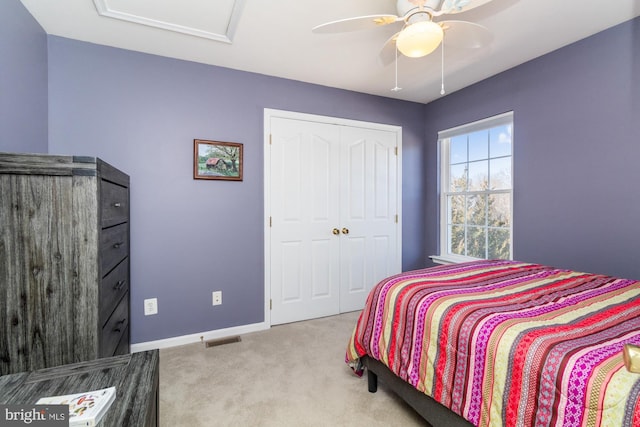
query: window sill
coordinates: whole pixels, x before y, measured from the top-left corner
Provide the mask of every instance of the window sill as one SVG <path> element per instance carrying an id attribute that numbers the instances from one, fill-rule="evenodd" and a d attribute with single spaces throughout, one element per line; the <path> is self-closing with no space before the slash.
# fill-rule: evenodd
<path id="1" fill-rule="evenodd" d="M 445 265 L 454 264 L 479 260 L 479 258 L 468 257 L 459 255 L 433 255 L 428 257 L 435 263 Z"/>

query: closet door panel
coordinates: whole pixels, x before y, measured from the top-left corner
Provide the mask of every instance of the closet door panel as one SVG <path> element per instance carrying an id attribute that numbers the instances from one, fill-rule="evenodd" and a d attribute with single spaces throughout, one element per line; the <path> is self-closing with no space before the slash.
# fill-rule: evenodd
<path id="1" fill-rule="evenodd" d="M 271 194 L 272 206 L 270 234 L 271 250 L 271 324 L 278 324 L 337 314 L 339 310 L 339 277 L 338 273 L 339 245 L 339 235 L 333 235 L 333 229 L 338 227 L 338 167 L 338 132 L 335 126 L 296 120 L 272 119 L 271 170 Z"/>
<path id="2" fill-rule="evenodd" d="M 368 293 L 381 278 L 397 273 L 397 253 L 395 244 L 398 227 L 396 220 L 397 202 L 397 158 L 395 152 L 398 143 L 395 132 L 346 126 L 341 128 L 342 170 L 340 207 L 341 229 L 341 280 L 340 311 L 345 312 L 362 309 Z M 382 254 L 383 246 L 387 251 Z M 380 242 L 386 242 L 381 247 Z"/>

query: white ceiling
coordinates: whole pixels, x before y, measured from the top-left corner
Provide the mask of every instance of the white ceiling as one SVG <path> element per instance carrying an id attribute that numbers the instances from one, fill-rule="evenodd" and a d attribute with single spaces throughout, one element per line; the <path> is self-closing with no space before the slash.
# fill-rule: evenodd
<path id="1" fill-rule="evenodd" d="M 388 13 L 396 14 L 396 0 L 125 0 L 20 0 L 48 34 L 137 51 L 388 97 L 424 103 L 440 98 L 441 62 L 440 51 L 420 59 L 400 57 L 398 64 L 398 85 L 404 89 L 395 93 L 395 64 L 383 66 L 378 55 L 386 40 L 402 27 L 393 25 L 355 32 L 332 34 L 313 34 L 310 29 L 322 23 L 357 16 Z M 445 89 L 449 93 L 610 27 L 640 15 L 640 0 L 494 0 L 477 8 L 449 17 L 482 24 L 493 34 L 493 40 L 487 47 L 476 50 L 445 48 Z"/>

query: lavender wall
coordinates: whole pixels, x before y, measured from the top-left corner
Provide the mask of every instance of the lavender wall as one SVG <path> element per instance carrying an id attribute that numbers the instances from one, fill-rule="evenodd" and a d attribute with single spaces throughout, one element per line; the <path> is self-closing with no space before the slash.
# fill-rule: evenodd
<path id="1" fill-rule="evenodd" d="M 514 112 L 514 257 L 519 260 L 543 263 L 555 266 L 640 279 L 640 18 L 630 21 L 522 65 L 430 104 L 426 108 L 426 219 L 426 245 L 428 253 L 437 254 L 437 131 L 511 110 Z"/>
<path id="2" fill-rule="evenodd" d="M 424 105 L 398 101 L 254 74 L 133 52 L 50 36 L 49 41 L 50 153 L 98 156 L 127 172 L 131 177 L 132 317 L 132 342 L 137 343 L 211 330 L 260 322 L 264 319 L 263 180 L 263 109 L 272 108 L 403 126 L 404 175 L 403 188 L 403 265 L 405 269 L 423 267 L 424 209 L 422 182 L 423 170 Z M 244 180 L 240 182 L 219 182 L 192 180 L 193 138 L 244 143 Z M 143 316 L 143 299 L 158 297 L 159 315 Z M 223 290 L 223 305 L 215 308 L 210 304 L 213 290 Z"/>
<path id="3" fill-rule="evenodd" d="M 0 0 L 0 151 L 47 153 L 47 36 L 42 28 L 18 0 Z"/>

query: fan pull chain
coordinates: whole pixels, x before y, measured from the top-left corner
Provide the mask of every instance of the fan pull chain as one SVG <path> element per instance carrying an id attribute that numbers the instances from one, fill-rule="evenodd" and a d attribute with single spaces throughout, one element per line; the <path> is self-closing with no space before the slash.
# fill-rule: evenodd
<path id="1" fill-rule="evenodd" d="M 391 90 L 395 92 L 402 90 L 402 88 L 398 87 L 398 50 L 396 46 L 395 51 L 395 87 L 392 89 Z"/>
<path id="2" fill-rule="evenodd" d="M 441 89 L 440 94 L 443 95 L 445 94 L 444 81 L 444 39 L 441 44 Z"/>

